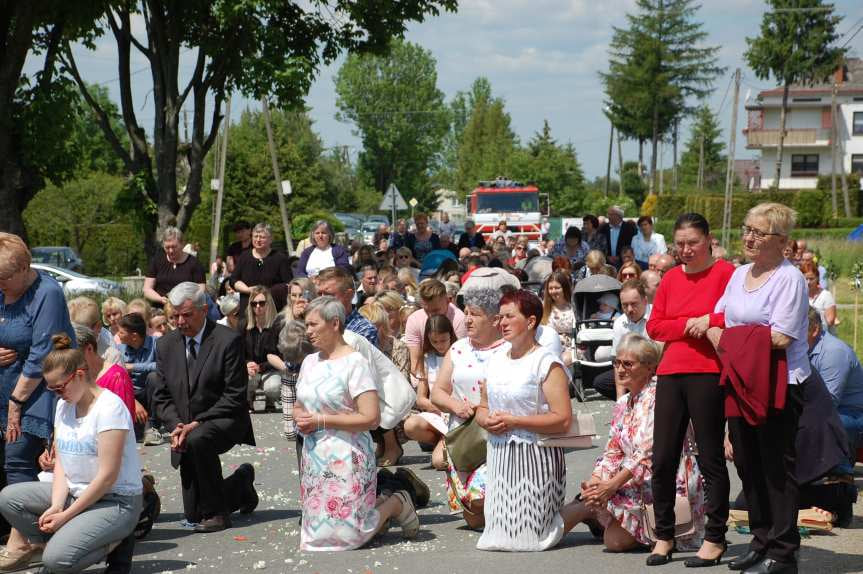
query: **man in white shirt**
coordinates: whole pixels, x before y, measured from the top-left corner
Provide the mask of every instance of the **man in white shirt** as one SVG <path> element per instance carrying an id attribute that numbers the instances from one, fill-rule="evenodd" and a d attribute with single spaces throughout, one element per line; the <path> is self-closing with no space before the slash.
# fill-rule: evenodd
<path id="1" fill-rule="evenodd" d="M 650 257 L 655 254 L 663 254 L 667 252 L 667 247 L 666 242 L 663 236 L 653 231 L 653 222 L 651 216 L 641 216 L 637 221 L 639 232 L 632 240 L 631 246 L 634 252 L 635 260 L 643 269 L 647 269 Z"/>

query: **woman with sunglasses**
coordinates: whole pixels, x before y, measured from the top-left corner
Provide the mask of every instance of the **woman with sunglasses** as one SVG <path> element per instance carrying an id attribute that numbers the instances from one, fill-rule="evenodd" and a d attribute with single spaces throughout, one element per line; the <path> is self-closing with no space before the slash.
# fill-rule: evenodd
<path id="1" fill-rule="evenodd" d="M 281 375 L 276 369 L 280 362 L 277 346 L 278 332 L 272 328 L 276 315 L 276 309 L 269 291 L 266 287 L 256 286 L 251 289 L 249 306 L 246 311 L 245 340 L 245 358 L 249 380 L 247 397 L 251 411 L 253 410 L 256 394 L 261 391 L 265 398 L 265 409 L 272 409 L 281 396 Z"/>
<path id="2" fill-rule="evenodd" d="M 710 327 L 724 326 L 724 315 L 713 311 L 734 271 L 732 264 L 711 255 L 711 237 L 708 221 L 699 213 L 685 213 L 678 217 L 673 228 L 673 241 L 682 263 L 665 273 L 657 291 L 647 327 L 649 338 L 666 344 L 657 372 L 652 485 L 656 522 L 656 544 L 647 561 L 648 567 L 670 563 L 674 551 L 676 476 L 688 426 L 692 423 L 699 452 L 697 461 L 705 480 L 707 524 L 704 540 L 696 556 L 687 559 L 685 565 L 689 567 L 709 566 L 718 564 L 727 547 L 726 540 L 730 484 L 724 456 L 724 390 L 719 384 L 721 364 L 712 344 L 705 336 Z M 684 549 L 678 540 L 677 549 Z"/>
<path id="3" fill-rule="evenodd" d="M 619 282 L 623 283 L 628 280 L 634 279 L 638 279 L 641 277 L 642 269 L 636 262 L 632 261 L 622 264 L 617 274 L 617 278 Z"/>
<path id="4" fill-rule="evenodd" d="M 0 513 L 30 542 L 28 553 L 32 556 L 41 552 L 43 565 L 49 572 L 79 572 L 104 559 L 109 552 L 132 533 L 138 521 L 142 506 L 142 483 L 131 415 L 128 408 L 118 396 L 97 384 L 81 350 L 71 348 L 72 340 L 67 334 L 53 336 L 53 350 L 45 357 L 42 366 L 47 388 L 58 395 L 54 425 L 55 462 L 52 482 L 27 482 L 10 485 L 0 493 Z"/>

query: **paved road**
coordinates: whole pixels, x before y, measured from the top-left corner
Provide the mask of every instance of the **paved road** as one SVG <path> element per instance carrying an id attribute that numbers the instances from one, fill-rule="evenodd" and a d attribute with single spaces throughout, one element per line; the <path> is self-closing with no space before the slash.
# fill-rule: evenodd
<path id="1" fill-rule="evenodd" d="M 278 572 L 372 574 L 390 573 L 405 574 L 469 573 L 524 574 L 539 568 L 541 572 L 602 574 L 644 572 L 645 553 L 607 554 L 582 525 L 566 536 L 559 547 L 541 554 L 480 552 L 474 548 L 478 535 L 464 528 L 461 519 L 447 513 L 443 474 L 430 469 L 429 456 L 410 444 L 403 461 L 429 483 L 433 497 L 429 507 L 420 511 L 422 530 L 417 541 L 404 542 L 397 527 L 369 548 L 344 553 L 299 553 L 298 477 L 294 446 L 280 437 L 281 415 L 270 414 L 253 416 L 258 448 L 238 447 L 222 458 L 226 474 L 243 462 L 254 463 L 257 473 L 256 485 L 262 499 L 258 510 L 250 516 L 234 516 L 234 527 L 221 533 L 198 535 L 180 527 L 179 474 L 170 468 L 168 446 L 141 447 L 143 464 L 156 475 L 164 512 L 151 534 L 137 545 L 134 572 L 143 574 L 186 571 L 205 572 Z M 853 528 L 806 538 L 801 557 L 801 572 L 863 573 L 863 504 L 857 504 Z M 567 453 L 568 501 L 576 494 L 577 485 L 588 475 L 600 448 Z M 574 403 L 576 409 L 594 413 L 598 426 L 608 426 L 611 402 L 590 400 L 583 404 Z M 729 556 L 743 552 L 748 537 L 731 532 Z M 681 558 L 656 571 L 685 572 Z M 740 487 L 732 468 L 732 490 L 735 495 Z M 858 486 L 863 486 L 863 469 L 858 467 Z M 604 445 L 607 434 L 595 443 Z M 728 571 L 722 566 L 714 572 Z"/>

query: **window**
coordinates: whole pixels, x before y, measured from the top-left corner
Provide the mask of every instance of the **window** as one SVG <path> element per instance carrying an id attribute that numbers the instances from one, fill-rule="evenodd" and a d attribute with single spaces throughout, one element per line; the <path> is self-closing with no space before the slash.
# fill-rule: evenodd
<path id="1" fill-rule="evenodd" d="M 818 175 L 819 165 L 819 154 L 795 154 L 791 156 L 791 177 L 814 177 Z"/>
<path id="2" fill-rule="evenodd" d="M 863 154 L 853 154 L 851 160 L 851 173 L 857 173 L 863 176 Z"/>
<path id="3" fill-rule="evenodd" d="M 863 112 L 854 112 L 853 117 L 853 135 L 863 135 Z"/>

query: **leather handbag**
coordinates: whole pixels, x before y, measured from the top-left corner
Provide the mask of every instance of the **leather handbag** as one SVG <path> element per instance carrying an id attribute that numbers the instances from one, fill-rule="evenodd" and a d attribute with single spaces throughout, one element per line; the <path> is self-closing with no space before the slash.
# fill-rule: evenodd
<path id="1" fill-rule="evenodd" d="M 693 535 L 696 529 L 695 522 L 693 518 L 691 504 L 689 498 L 689 474 L 688 467 L 685 465 L 685 491 L 683 495 L 677 494 L 675 498 L 675 502 L 674 509 L 675 515 L 674 538 L 680 538 L 687 537 Z M 656 520 L 653 504 L 644 504 L 642 501 L 642 507 L 645 532 L 649 539 L 657 542 L 656 531 Z M 685 459 L 682 464 L 686 465 Z"/>
<path id="2" fill-rule="evenodd" d="M 454 468 L 461 472 L 471 472 L 486 462 L 487 433 L 478 423 L 474 415 L 460 425 L 448 432 L 444 438 L 447 454 Z"/>
<path id="3" fill-rule="evenodd" d="M 585 448 L 592 448 L 593 444 L 592 439 L 596 434 L 595 422 L 592 414 L 588 413 L 573 413 L 569 429 L 566 432 L 557 434 L 539 434 L 537 444 L 544 447 Z"/>

